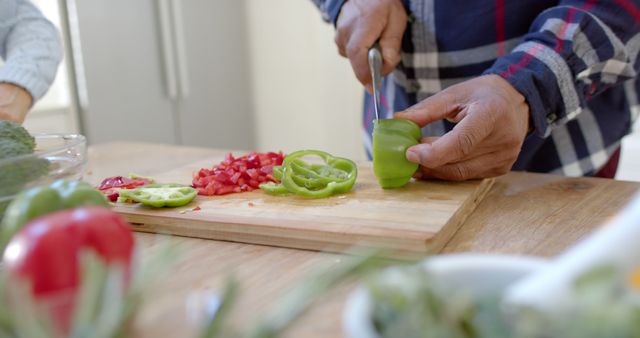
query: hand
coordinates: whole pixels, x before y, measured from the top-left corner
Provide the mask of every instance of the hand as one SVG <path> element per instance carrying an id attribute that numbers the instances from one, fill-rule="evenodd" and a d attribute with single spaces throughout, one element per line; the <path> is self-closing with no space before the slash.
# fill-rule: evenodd
<path id="1" fill-rule="evenodd" d="M 418 177 L 430 177 L 456 181 L 497 176 L 508 173 L 518 156 L 529 127 L 529 108 L 524 97 L 505 80 L 498 75 L 486 75 L 452 86 L 400 113 L 395 117 L 412 120 L 422 127 L 437 120 L 447 119 L 457 125 L 442 137 L 428 137 L 423 139 L 421 144 L 408 148 L 406 155 L 408 160 L 422 165 Z"/>
<path id="2" fill-rule="evenodd" d="M 357 79 L 371 92 L 371 79 L 368 62 L 368 50 L 379 40 L 383 61 L 383 74 L 385 75 L 391 72 L 400 61 L 400 51 L 402 40 L 407 24 L 407 14 L 400 0 L 348 0 L 343 6 L 336 24 L 337 28 L 335 39 L 340 55 L 349 59 Z"/>
<path id="3" fill-rule="evenodd" d="M 0 83 L 0 120 L 7 120 L 19 123 L 23 123 L 27 113 L 31 106 L 33 101 L 32 97 L 27 91 L 20 87 L 9 83 Z"/>

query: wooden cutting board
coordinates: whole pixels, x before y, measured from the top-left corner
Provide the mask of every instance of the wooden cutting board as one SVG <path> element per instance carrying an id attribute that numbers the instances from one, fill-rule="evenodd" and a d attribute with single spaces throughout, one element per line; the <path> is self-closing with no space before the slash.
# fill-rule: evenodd
<path id="1" fill-rule="evenodd" d="M 198 196 L 189 206 L 173 209 L 154 209 L 139 205 L 119 205 L 114 209 L 124 216 L 134 227 L 136 231 L 304 249 L 330 251 L 340 251 L 354 246 L 373 247 L 388 250 L 387 254 L 395 257 L 414 256 L 439 251 L 459 228 L 493 184 L 493 179 L 463 182 L 421 181 L 412 182 L 402 189 L 384 190 L 379 187 L 374 176 L 371 163 L 359 163 L 359 176 L 353 190 L 349 193 L 324 199 L 311 200 L 293 196 L 271 196 L 258 191 L 214 197 Z M 190 184 L 193 172 L 220 162 L 223 158 L 214 158 L 198 162 L 155 176 L 157 182 Z M 194 211 L 195 206 L 201 209 Z"/>

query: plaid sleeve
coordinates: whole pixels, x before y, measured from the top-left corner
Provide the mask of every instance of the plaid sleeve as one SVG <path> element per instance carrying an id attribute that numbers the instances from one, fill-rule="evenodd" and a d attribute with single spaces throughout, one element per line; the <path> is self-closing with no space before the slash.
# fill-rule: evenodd
<path id="1" fill-rule="evenodd" d="M 559 5 L 542 12 L 533 23 L 522 43 L 511 52 L 497 59 L 493 66 L 483 73 L 500 75 L 508 81 L 525 96 L 528 102 L 536 134 L 541 137 L 547 137 L 554 126 L 561 125 L 575 118 L 582 110 L 588 100 L 610 87 L 635 77 L 639 67 L 637 55 L 640 48 L 640 0 L 582 1 L 560 1 Z"/>
<path id="2" fill-rule="evenodd" d="M 325 21 L 333 23 L 335 25 L 341 9 L 344 4 L 347 0 L 312 0 L 316 6 L 321 10 L 322 16 Z"/>

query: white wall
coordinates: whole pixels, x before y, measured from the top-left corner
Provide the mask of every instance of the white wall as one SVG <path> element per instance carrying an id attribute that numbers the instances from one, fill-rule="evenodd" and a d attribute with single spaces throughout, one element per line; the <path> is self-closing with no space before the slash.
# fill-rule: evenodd
<path id="1" fill-rule="evenodd" d="M 238 102 L 237 96 L 252 104 L 234 104 L 233 109 L 225 108 L 223 112 L 238 110 L 242 113 L 249 113 L 254 118 L 256 147 L 261 150 L 282 150 L 286 152 L 307 148 L 320 149 L 357 160 L 365 158 L 362 142 L 361 113 L 363 91 L 353 75 L 348 61 L 338 55 L 333 42 L 333 26 L 322 21 L 319 11 L 310 0 L 244 0 L 245 20 L 237 24 L 247 27 L 245 31 L 227 25 L 227 30 L 204 26 L 204 19 L 194 16 L 191 10 L 199 6 L 203 15 L 212 21 L 221 22 L 225 21 L 206 13 L 205 0 L 183 2 L 186 26 L 195 27 L 193 21 L 200 22 L 201 30 L 220 33 L 210 35 L 203 45 L 214 40 L 215 47 L 230 50 L 229 41 L 245 46 L 246 59 L 236 57 L 237 67 L 226 67 L 228 73 L 216 77 L 224 87 L 238 72 L 249 73 L 251 90 L 232 90 L 226 101 Z M 130 119 L 166 116 L 162 111 L 164 101 L 153 105 L 163 93 L 153 96 L 148 93 L 131 98 L 120 93 L 149 87 L 148 92 L 164 91 L 158 48 L 153 45 L 155 14 L 149 0 L 136 2 L 136 6 L 129 6 L 130 15 L 124 16 L 111 9 L 118 7 L 106 0 L 89 2 L 77 1 L 80 26 L 80 36 L 83 40 L 84 64 L 89 94 L 85 117 L 89 136 L 100 142 L 116 139 L 131 139 L 132 131 L 124 129 L 116 133 L 110 130 L 100 134 L 101 129 L 89 127 L 104 125 L 104 118 L 113 118 L 115 113 L 124 114 Z M 36 131 L 60 131 L 68 129 L 68 122 L 56 112 L 49 112 L 46 117 L 35 119 L 41 114 L 32 113 L 27 125 Z M 228 14 L 228 8 L 237 4 L 239 0 L 211 0 L 223 15 Z M 191 44 L 190 57 L 214 59 L 202 51 L 203 46 Z M 254 132 L 248 130 L 242 136 L 236 131 L 228 130 L 225 137 L 245 138 Z M 103 22 L 116 19 L 119 29 L 105 31 Z M 113 79 L 112 69 L 117 69 L 120 74 L 133 74 L 133 79 L 122 81 L 122 75 Z M 55 16 L 55 1 L 37 0 L 43 4 Z M 211 136 L 187 124 L 182 121 L 186 129 L 204 137 Z M 206 71 L 189 76 L 192 80 L 199 76 L 210 76 Z M 221 91 L 207 84 L 204 90 L 216 93 Z M 195 123 L 207 124 L 205 118 L 197 118 Z M 207 63 L 199 60 L 190 60 L 192 65 Z M 120 32 L 127 32 L 129 39 L 120 38 Z M 198 95 L 196 85 L 192 85 L 193 97 Z M 221 112 L 209 107 L 212 116 Z M 227 39 L 220 38 L 219 34 L 230 35 Z M 121 81 L 115 86 L 111 81 Z M 206 146 L 215 147 L 213 142 Z"/>
<path id="2" fill-rule="evenodd" d="M 254 99 L 254 111 L 257 129 L 257 143 L 260 150 L 282 150 L 286 152 L 307 148 L 323 150 L 356 160 L 365 158 L 362 142 L 361 114 L 363 91 L 353 75 L 348 61 L 339 56 L 333 42 L 333 26 L 322 21 L 319 12 L 310 0 L 246 0 L 250 59 Z"/>

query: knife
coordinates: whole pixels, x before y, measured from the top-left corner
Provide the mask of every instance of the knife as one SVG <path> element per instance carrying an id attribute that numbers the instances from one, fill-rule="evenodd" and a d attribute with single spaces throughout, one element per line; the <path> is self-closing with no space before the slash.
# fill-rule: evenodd
<path id="1" fill-rule="evenodd" d="M 382 87 L 382 58 L 379 45 L 377 42 L 369 49 L 368 56 L 369 66 L 372 79 L 373 94 L 374 98 L 375 119 L 378 120 L 380 119 L 381 109 L 381 103 L 380 94 Z"/>

